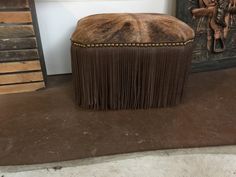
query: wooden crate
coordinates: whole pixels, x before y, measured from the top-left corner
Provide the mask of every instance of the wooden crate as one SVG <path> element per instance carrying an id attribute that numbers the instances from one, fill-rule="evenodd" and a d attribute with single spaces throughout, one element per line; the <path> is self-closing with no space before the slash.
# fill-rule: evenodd
<path id="1" fill-rule="evenodd" d="M 41 89 L 45 87 L 46 77 L 46 73 L 44 60 L 37 20 L 34 2 L 33 0 L 1 0 L 0 3 L 0 94 L 18 93 L 25 92 L 35 91 Z"/>

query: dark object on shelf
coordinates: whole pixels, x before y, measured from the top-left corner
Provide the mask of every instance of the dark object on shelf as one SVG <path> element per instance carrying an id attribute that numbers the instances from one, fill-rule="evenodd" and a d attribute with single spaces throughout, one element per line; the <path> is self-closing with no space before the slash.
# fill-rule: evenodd
<path id="1" fill-rule="evenodd" d="M 194 36 L 193 30 L 187 25 L 174 17 L 157 14 L 101 14 L 87 17 L 79 21 L 77 28 L 72 37 L 72 62 L 73 78 L 76 94 L 76 100 L 79 105 L 86 108 L 103 110 L 110 109 L 114 110 L 121 109 L 132 109 L 162 107 L 173 106 L 181 102 L 184 87 L 188 74 L 192 56 L 192 44 Z"/>
<path id="2" fill-rule="evenodd" d="M 224 68 L 229 67 L 236 66 L 236 52 L 235 48 L 236 44 L 236 20 L 235 16 L 236 12 L 236 0 L 177 0 L 177 16 L 192 27 L 193 27 L 196 33 L 196 46 L 193 53 L 193 71 L 203 71 L 207 70 Z"/>
<path id="3" fill-rule="evenodd" d="M 46 76 L 46 72 L 43 53 L 42 48 L 37 21 L 35 6 L 33 0 L 1 0 L 0 3 L 0 94 L 4 94 L 25 92 L 34 91 L 45 87 Z"/>

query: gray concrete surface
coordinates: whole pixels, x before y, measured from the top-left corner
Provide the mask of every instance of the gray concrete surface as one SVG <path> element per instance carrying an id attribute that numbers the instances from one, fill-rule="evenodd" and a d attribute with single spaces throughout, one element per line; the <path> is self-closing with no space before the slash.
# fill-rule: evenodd
<path id="1" fill-rule="evenodd" d="M 0 177 L 236 177 L 236 146 L 226 146 L 224 147 L 220 147 L 189 149 L 158 151 L 128 154 L 81 160 L 56 163 L 27 166 L 16 166 L 0 167 Z"/>

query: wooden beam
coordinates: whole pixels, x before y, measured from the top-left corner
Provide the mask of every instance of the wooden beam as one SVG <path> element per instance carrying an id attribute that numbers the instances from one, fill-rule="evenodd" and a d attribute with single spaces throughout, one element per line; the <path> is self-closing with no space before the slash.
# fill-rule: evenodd
<path id="1" fill-rule="evenodd" d="M 19 72 L 26 71 L 30 71 L 41 70 L 40 62 L 38 61 L 23 61 L 21 62 L 14 62 L 0 63 L 0 74 L 8 73 Z"/>
<path id="2" fill-rule="evenodd" d="M 40 61 L 44 77 L 44 80 L 46 84 L 47 82 L 47 74 L 45 62 L 44 57 L 42 45 L 40 34 L 38 22 L 37 17 L 36 11 L 35 4 L 34 0 L 30 0 L 29 3 L 29 4 L 31 11 L 33 20 L 33 24 L 34 28 L 37 41 L 38 48 Z"/>
<path id="3" fill-rule="evenodd" d="M 22 9 L 29 8 L 29 4 L 28 0 L 0 0 L 0 10 L 11 9 Z"/>
<path id="4" fill-rule="evenodd" d="M 0 62 L 19 61 L 30 60 L 38 59 L 39 58 L 38 51 L 37 49 L 29 49 L 27 50 L 14 50 L 4 51 L 0 51 Z"/>
<path id="5" fill-rule="evenodd" d="M 3 24 L 12 23 L 31 23 L 32 21 L 32 17 L 30 11 L 20 11 L 16 12 L 0 12 L 0 23 L 5 23 Z"/>
<path id="6" fill-rule="evenodd" d="M 23 83 L 39 81 L 43 81 L 43 76 L 41 71 L 39 72 L 24 73 L 10 74 L 6 74 L 0 75 L 0 85 L 13 84 L 19 83 Z"/>
<path id="7" fill-rule="evenodd" d="M 34 37 L 30 38 L 20 38 L 4 39 L 0 39 L 0 50 L 8 50 L 25 49 L 32 49 L 37 48 L 37 45 L 36 38 Z"/>
<path id="8" fill-rule="evenodd" d="M 15 25 L 13 26 L 0 26 L 0 39 L 17 38 L 31 37 L 35 36 L 35 34 L 34 29 L 32 25 Z"/>
<path id="9" fill-rule="evenodd" d="M 7 94 L 18 93 L 27 92 L 36 91 L 40 89 L 45 88 L 45 86 L 44 82 L 38 82 L 34 83 L 22 84 L 12 85 L 0 86 L 0 95 L 3 94 Z"/>

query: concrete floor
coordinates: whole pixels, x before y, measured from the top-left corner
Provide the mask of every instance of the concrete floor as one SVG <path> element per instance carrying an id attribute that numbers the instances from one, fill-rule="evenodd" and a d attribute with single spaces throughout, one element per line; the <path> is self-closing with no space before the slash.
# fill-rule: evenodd
<path id="1" fill-rule="evenodd" d="M 0 177 L 236 177 L 236 146 L 229 146 L 225 147 L 218 147 L 194 149 L 177 150 L 157 151 L 112 156 L 82 160 L 58 163 L 29 166 L 18 166 L 0 167 Z"/>
<path id="2" fill-rule="evenodd" d="M 71 76 L 55 76 L 49 79 L 49 84 L 47 89 L 36 92 L 21 94 L 1 95 L 0 100 L 0 166 L 7 165 L 36 164 L 104 156 L 104 155 L 119 154 L 154 150 L 197 147 L 205 147 L 223 145 L 236 145 L 236 121 L 235 117 L 236 113 L 236 68 L 233 69 L 201 73 L 191 75 L 183 103 L 175 107 L 163 109 L 140 110 L 104 111 L 90 111 L 80 108 L 74 103 L 73 98 L 72 81 Z"/>

